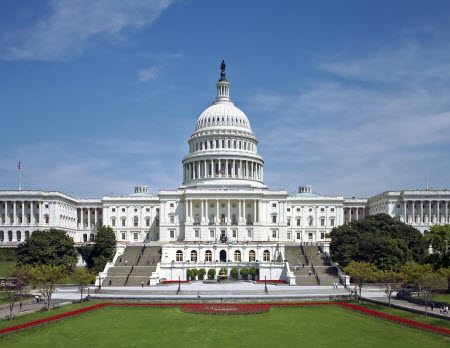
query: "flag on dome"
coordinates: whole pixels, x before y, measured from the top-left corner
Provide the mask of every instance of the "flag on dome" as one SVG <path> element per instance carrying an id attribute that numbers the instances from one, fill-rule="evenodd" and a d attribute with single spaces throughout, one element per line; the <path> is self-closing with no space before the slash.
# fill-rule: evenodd
<path id="1" fill-rule="evenodd" d="M 20 160 L 17 166 L 17 167 L 20 172 L 21 168 L 21 162 Z"/>
<path id="2" fill-rule="evenodd" d="M 220 174 L 224 174 L 224 166 L 222 163 L 222 166 L 219 172 L 217 173 Z"/>

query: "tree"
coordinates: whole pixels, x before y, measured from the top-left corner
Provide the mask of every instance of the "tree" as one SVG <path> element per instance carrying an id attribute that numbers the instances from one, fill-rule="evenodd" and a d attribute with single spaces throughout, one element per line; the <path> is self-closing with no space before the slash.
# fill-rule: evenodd
<path id="1" fill-rule="evenodd" d="M 391 297 L 396 288 L 399 288 L 401 284 L 405 278 L 405 275 L 401 273 L 397 273 L 393 271 L 389 270 L 383 271 L 381 270 L 376 274 L 378 281 L 384 284 L 384 290 L 388 298 L 389 302 L 389 308 L 391 308 Z"/>
<path id="2" fill-rule="evenodd" d="M 226 275 L 228 274 L 228 269 L 226 268 L 221 268 L 219 271 L 219 275 L 223 274 Z"/>
<path id="3" fill-rule="evenodd" d="M 423 265 L 413 262 L 407 262 L 406 264 L 402 266 L 400 270 L 404 274 L 406 275 L 405 280 L 409 285 L 417 287 L 419 286 L 419 281 L 422 275 L 422 274 L 429 273 L 433 271 L 433 267 L 429 264 L 423 264 Z"/>
<path id="4" fill-rule="evenodd" d="M 202 278 L 203 280 L 203 278 L 206 274 L 206 270 L 202 268 L 203 269 L 199 269 L 198 273 Z"/>
<path id="5" fill-rule="evenodd" d="M 237 277 L 239 273 L 239 272 L 238 268 L 234 267 L 230 270 L 230 274 L 233 278 L 237 278 Z"/>
<path id="6" fill-rule="evenodd" d="M 425 316 L 427 316 L 428 305 L 431 301 L 435 295 L 435 290 L 442 288 L 447 288 L 447 280 L 441 274 L 434 272 L 427 272 L 420 275 L 418 282 L 421 287 L 422 291 L 422 296 L 425 302 Z"/>
<path id="7" fill-rule="evenodd" d="M 191 272 L 191 276 L 192 280 L 196 280 L 197 275 L 198 277 L 199 271 L 196 269 L 192 269 Z"/>
<path id="8" fill-rule="evenodd" d="M 23 300 L 23 296 L 27 290 L 29 285 L 31 282 L 33 269 L 32 266 L 28 265 L 16 265 L 16 267 L 10 271 L 10 276 L 14 278 L 15 278 L 15 282 L 17 285 L 17 287 L 20 297 L 21 302 Z"/>
<path id="9" fill-rule="evenodd" d="M 440 268 L 439 270 L 438 268 L 438 273 L 442 275 L 446 280 L 447 278 L 447 291 L 450 287 L 450 268 Z"/>
<path id="10" fill-rule="evenodd" d="M 116 242 L 114 230 L 110 227 L 103 226 L 100 227 L 94 240 L 95 244 L 80 247 L 80 253 L 88 268 L 92 269 L 95 272 L 100 272 L 104 270 L 106 264 L 109 260 L 113 259 L 116 249 Z"/>
<path id="11" fill-rule="evenodd" d="M 87 287 L 89 285 L 95 282 L 96 276 L 94 273 L 90 272 L 87 268 L 83 267 L 79 267 L 81 268 L 77 268 L 74 272 L 74 277 L 77 283 L 77 285 L 80 291 L 80 302 L 83 302 L 83 292 Z"/>
<path id="12" fill-rule="evenodd" d="M 378 268 L 384 270 L 393 270 L 398 271 L 401 266 L 409 261 L 421 262 L 427 254 L 427 249 L 421 233 L 416 229 L 393 218 L 386 214 L 378 214 L 369 216 L 362 220 L 354 221 L 338 227 L 333 228 L 330 234 L 331 239 L 330 250 L 333 260 L 343 267 L 348 266 L 351 261 L 372 263 Z"/>
<path id="13" fill-rule="evenodd" d="M 429 232 L 424 233 L 424 238 L 426 245 L 432 248 L 433 252 L 430 256 L 430 260 L 436 268 L 442 267 L 445 268 L 450 267 L 450 224 L 443 225 L 437 225 L 431 226 Z"/>
<path id="14" fill-rule="evenodd" d="M 41 265 L 33 269 L 32 274 L 32 280 L 34 284 L 39 285 L 42 289 L 43 293 L 47 300 L 47 310 L 50 310 L 51 298 L 56 289 L 56 285 L 66 282 L 68 278 L 67 273 L 67 268 L 63 265 L 53 266 L 55 265 Z"/>
<path id="15" fill-rule="evenodd" d="M 4 289 L 3 293 L 4 293 L 7 303 L 8 301 L 9 309 L 9 318 L 7 319 L 11 320 L 12 318 L 12 313 L 15 303 L 16 299 L 19 294 L 19 290 L 17 285 L 14 281 L 13 279 L 9 278 L 3 289 Z"/>
<path id="16" fill-rule="evenodd" d="M 74 246 L 74 241 L 65 231 L 56 229 L 51 229 L 48 231 L 34 231 L 30 237 L 23 243 L 19 244 L 17 251 L 17 260 L 20 265 L 28 264 L 34 266 L 50 265 L 57 266 L 63 265 L 67 270 L 71 270 L 75 268 L 78 260 L 78 254 Z"/>
<path id="17" fill-rule="evenodd" d="M 241 268 L 240 270 L 240 274 L 243 278 L 247 279 L 248 275 L 248 269 L 246 268 Z"/>
<path id="18" fill-rule="evenodd" d="M 258 274 L 258 270 L 254 267 L 252 267 L 248 270 L 248 274 L 251 275 L 253 280 L 255 280 L 256 275 Z"/>
<path id="19" fill-rule="evenodd" d="M 361 299 L 362 288 L 367 282 L 372 281 L 376 279 L 376 275 L 378 271 L 374 264 L 366 262 L 358 262 L 352 261 L 348 266 L 343 269 L 353 280 L 357 284 L 359 288 L 359 292 L 360 292 L 359 296 Z"/>
<path id="20" fill-rule="evenodd" d="M 192 269 L 187 269 L 186 273 L 187 279 L 188 280 L 192 278 Z"/>
<path id="21" fill-rule="evenodd" d="M 208 275 L 210 279 L 214 279 L 214 277 L 216 274 L 216 270 L 214 269 L 209 269 L 208 271 Z"/>

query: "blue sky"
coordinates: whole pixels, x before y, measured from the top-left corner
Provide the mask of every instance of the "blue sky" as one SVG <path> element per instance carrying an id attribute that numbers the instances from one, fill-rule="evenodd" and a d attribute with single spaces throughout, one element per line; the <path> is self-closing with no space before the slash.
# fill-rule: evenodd
<path id="1" fill-rule="evenodd" d="M 299 185 L 310 183 L 315 191 L 322 194 L 365 197 L 389 190 L 425 188 L 427 183 L 434 188 L 450 188 L 450 3 L 446 1 L 226 1 L 129 1 L 109 0 L 4 1 L 0 5 L 0 189 L 18 189 L 17 162 L 22 161 L 23 189 L 57 190 L 80 197 L 99 197 L 103 195 L 131 193 L 135 184 L 148 184 L 152 193 L 178 187 L 182 178 L 182 158 L 188 151 L 187 141 L 199 116 L 214 100 L 220 61 L 225 58 L 232 101 L 245 112 L 259 141 L 259 152 L 265 159 L 265 183 L 271 188 L 294 192 Z"/>

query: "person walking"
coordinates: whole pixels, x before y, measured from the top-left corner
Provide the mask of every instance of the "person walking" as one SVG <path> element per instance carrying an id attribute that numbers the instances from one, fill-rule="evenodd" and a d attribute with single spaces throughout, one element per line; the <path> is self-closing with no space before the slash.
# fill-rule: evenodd
<path id="1" fill-rule="evenodd" d="M 144 282 L 142 280 L 141 285 L 142 289 L 144 286 Z"/>

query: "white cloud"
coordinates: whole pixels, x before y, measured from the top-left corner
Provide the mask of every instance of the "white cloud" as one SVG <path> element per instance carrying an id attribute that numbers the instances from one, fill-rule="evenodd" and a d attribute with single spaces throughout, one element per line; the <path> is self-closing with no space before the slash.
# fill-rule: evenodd
<path id="1" fill-rule="evenodd" d="M 155 79 L 156 78 L 159 71 L 159 68 L 155 66 L 149 68 L 140 70 L 138 73 L 138 77 L 139 81 L 144 82 Z"/>
<path id="2" fill-rule="evenodd" d="M 16 28 L 10 30 L 17 33 L 16 37 L 1 50 L 0 54 L 3 59 L 14 60 L 49 60 L 61 57 L 66 57 L 83 50 L 88 42 L 97 38 L 102 37 L 112 40 L 123 40 L 125 30 L 139 29 L 152 23 L 159 17 L 163 10 L 171 4 L 171 0 L 99 0 L 95 1 L 87 0 L 49 0 L 49 12 L 29 27 L 20 29 Z"/>

